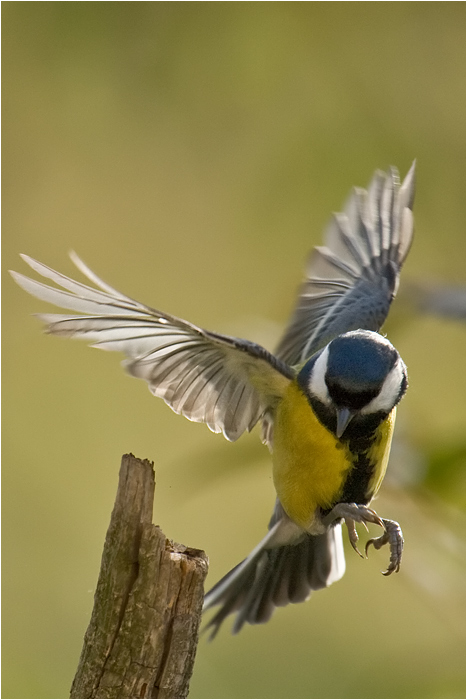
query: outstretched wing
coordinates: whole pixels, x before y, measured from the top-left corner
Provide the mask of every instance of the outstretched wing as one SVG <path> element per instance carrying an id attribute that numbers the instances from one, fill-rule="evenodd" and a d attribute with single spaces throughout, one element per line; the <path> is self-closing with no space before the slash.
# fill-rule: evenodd
<path id="1" fill-rule="evenodd" d="M 187 322 L 139 303 L 115 290 L 97 277 L 76 255 L 72 254 L 72 260 L 84 275 L 96 285 L 98 289 L 79 283 L 24 255 L 22 257 L 36 272 L 58 284 L 62 289 L 52 287 L 15 272 L 11 273 L 18 284 L 29 293 L 42 300 L 86 315 L 38 314 L 39 318 L 45 322 L 49 333 L 89 340 L 94 347 L 123 352 L 127 358 L 123 364 L 131 375 L 146 380 L 152 393 L 160 397 L 175 411 L 193 421 L 206 423 L 213 432 L 222 432 L 227 439 L 236 440 L 243 432 L 252 428 L 266 411 L 274 407 L 294 375 L 291 369 L 257 344 L 207 331 Z"/>
<path id="2" fill-rule="evenodd" d="M 377 170 L 367 190 L 355 188 L 347 203 L 343 213 L 335 214 L 326 231 L 324 247 L 317 247 L 312 251 L 307 268 L 307 278 L 300 291 L 295 312 L 275 354 L 289 365 L 301 365 L 318 350 L 340 334 L 359 329 L 378 331 L 384 322 L 398 287 L 400 270 L 409 250 L 413 235 L 413 216 L 412 211 L 415 189 L 415 161 L 401 186 L 398 171 L 392 167 L 387 174 Z"/>

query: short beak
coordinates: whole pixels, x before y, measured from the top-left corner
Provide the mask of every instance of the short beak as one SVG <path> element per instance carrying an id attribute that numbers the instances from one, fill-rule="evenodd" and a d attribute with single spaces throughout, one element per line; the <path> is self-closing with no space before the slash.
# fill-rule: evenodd
<path id="1" fill-rule="evenodd" d="M 350 422 L 356 413 L 346 408 L 341 408 L 337 410 L 337 421 L 336 434 L 338 438 L 341 438 L 347 427 Z"/>

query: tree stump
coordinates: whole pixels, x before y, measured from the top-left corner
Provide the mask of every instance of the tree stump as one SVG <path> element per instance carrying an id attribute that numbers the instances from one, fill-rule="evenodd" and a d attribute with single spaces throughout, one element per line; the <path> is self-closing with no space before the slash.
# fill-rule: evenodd
<path id="1" fill-rule="evenodd" d="M 78 667 L 71 691 L 71 698 L 186 698 L 196 652 L 203 600 L 203 585 L 208 569 L 208 560 L 204 552 L 173 543 L 151 522 L 155 484 L 153 464 L 147 460 L 140 460 L 129 454 L 122 457 L 117 495 L 106 537 L 92 615 L 86 634 Z"/>

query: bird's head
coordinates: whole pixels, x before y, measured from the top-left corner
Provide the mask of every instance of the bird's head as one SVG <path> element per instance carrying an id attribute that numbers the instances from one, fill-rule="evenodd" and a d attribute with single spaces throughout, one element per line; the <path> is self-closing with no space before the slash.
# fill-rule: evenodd
<path id="1" fill-rule="evenodd" d="M 357 330 L 338 336 L 306 363 L 299 373 L 297 380 L 321 422 L 339 438 L 350 437 L 351 432 L 357 436 L 373 432 L 399 402 L 407 389 L 407 374 L 406 367 L 397 351 L 387 339 L 375 332 L 362 330 Z"/>

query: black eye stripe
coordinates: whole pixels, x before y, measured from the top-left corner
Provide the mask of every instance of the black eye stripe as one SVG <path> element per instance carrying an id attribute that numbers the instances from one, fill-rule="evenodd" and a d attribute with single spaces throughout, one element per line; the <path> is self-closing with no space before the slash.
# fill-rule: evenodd
<path id="1" fill-rule="evenodd" d="M 380 385 L 371 390 L 357 391 L 348 390 L 341 385 L 327 382 L 329 393 L 334 403 L 338 406 L 346 406 L 350 408 L 358 410 L 362 408 L 379 395 Z"/>

